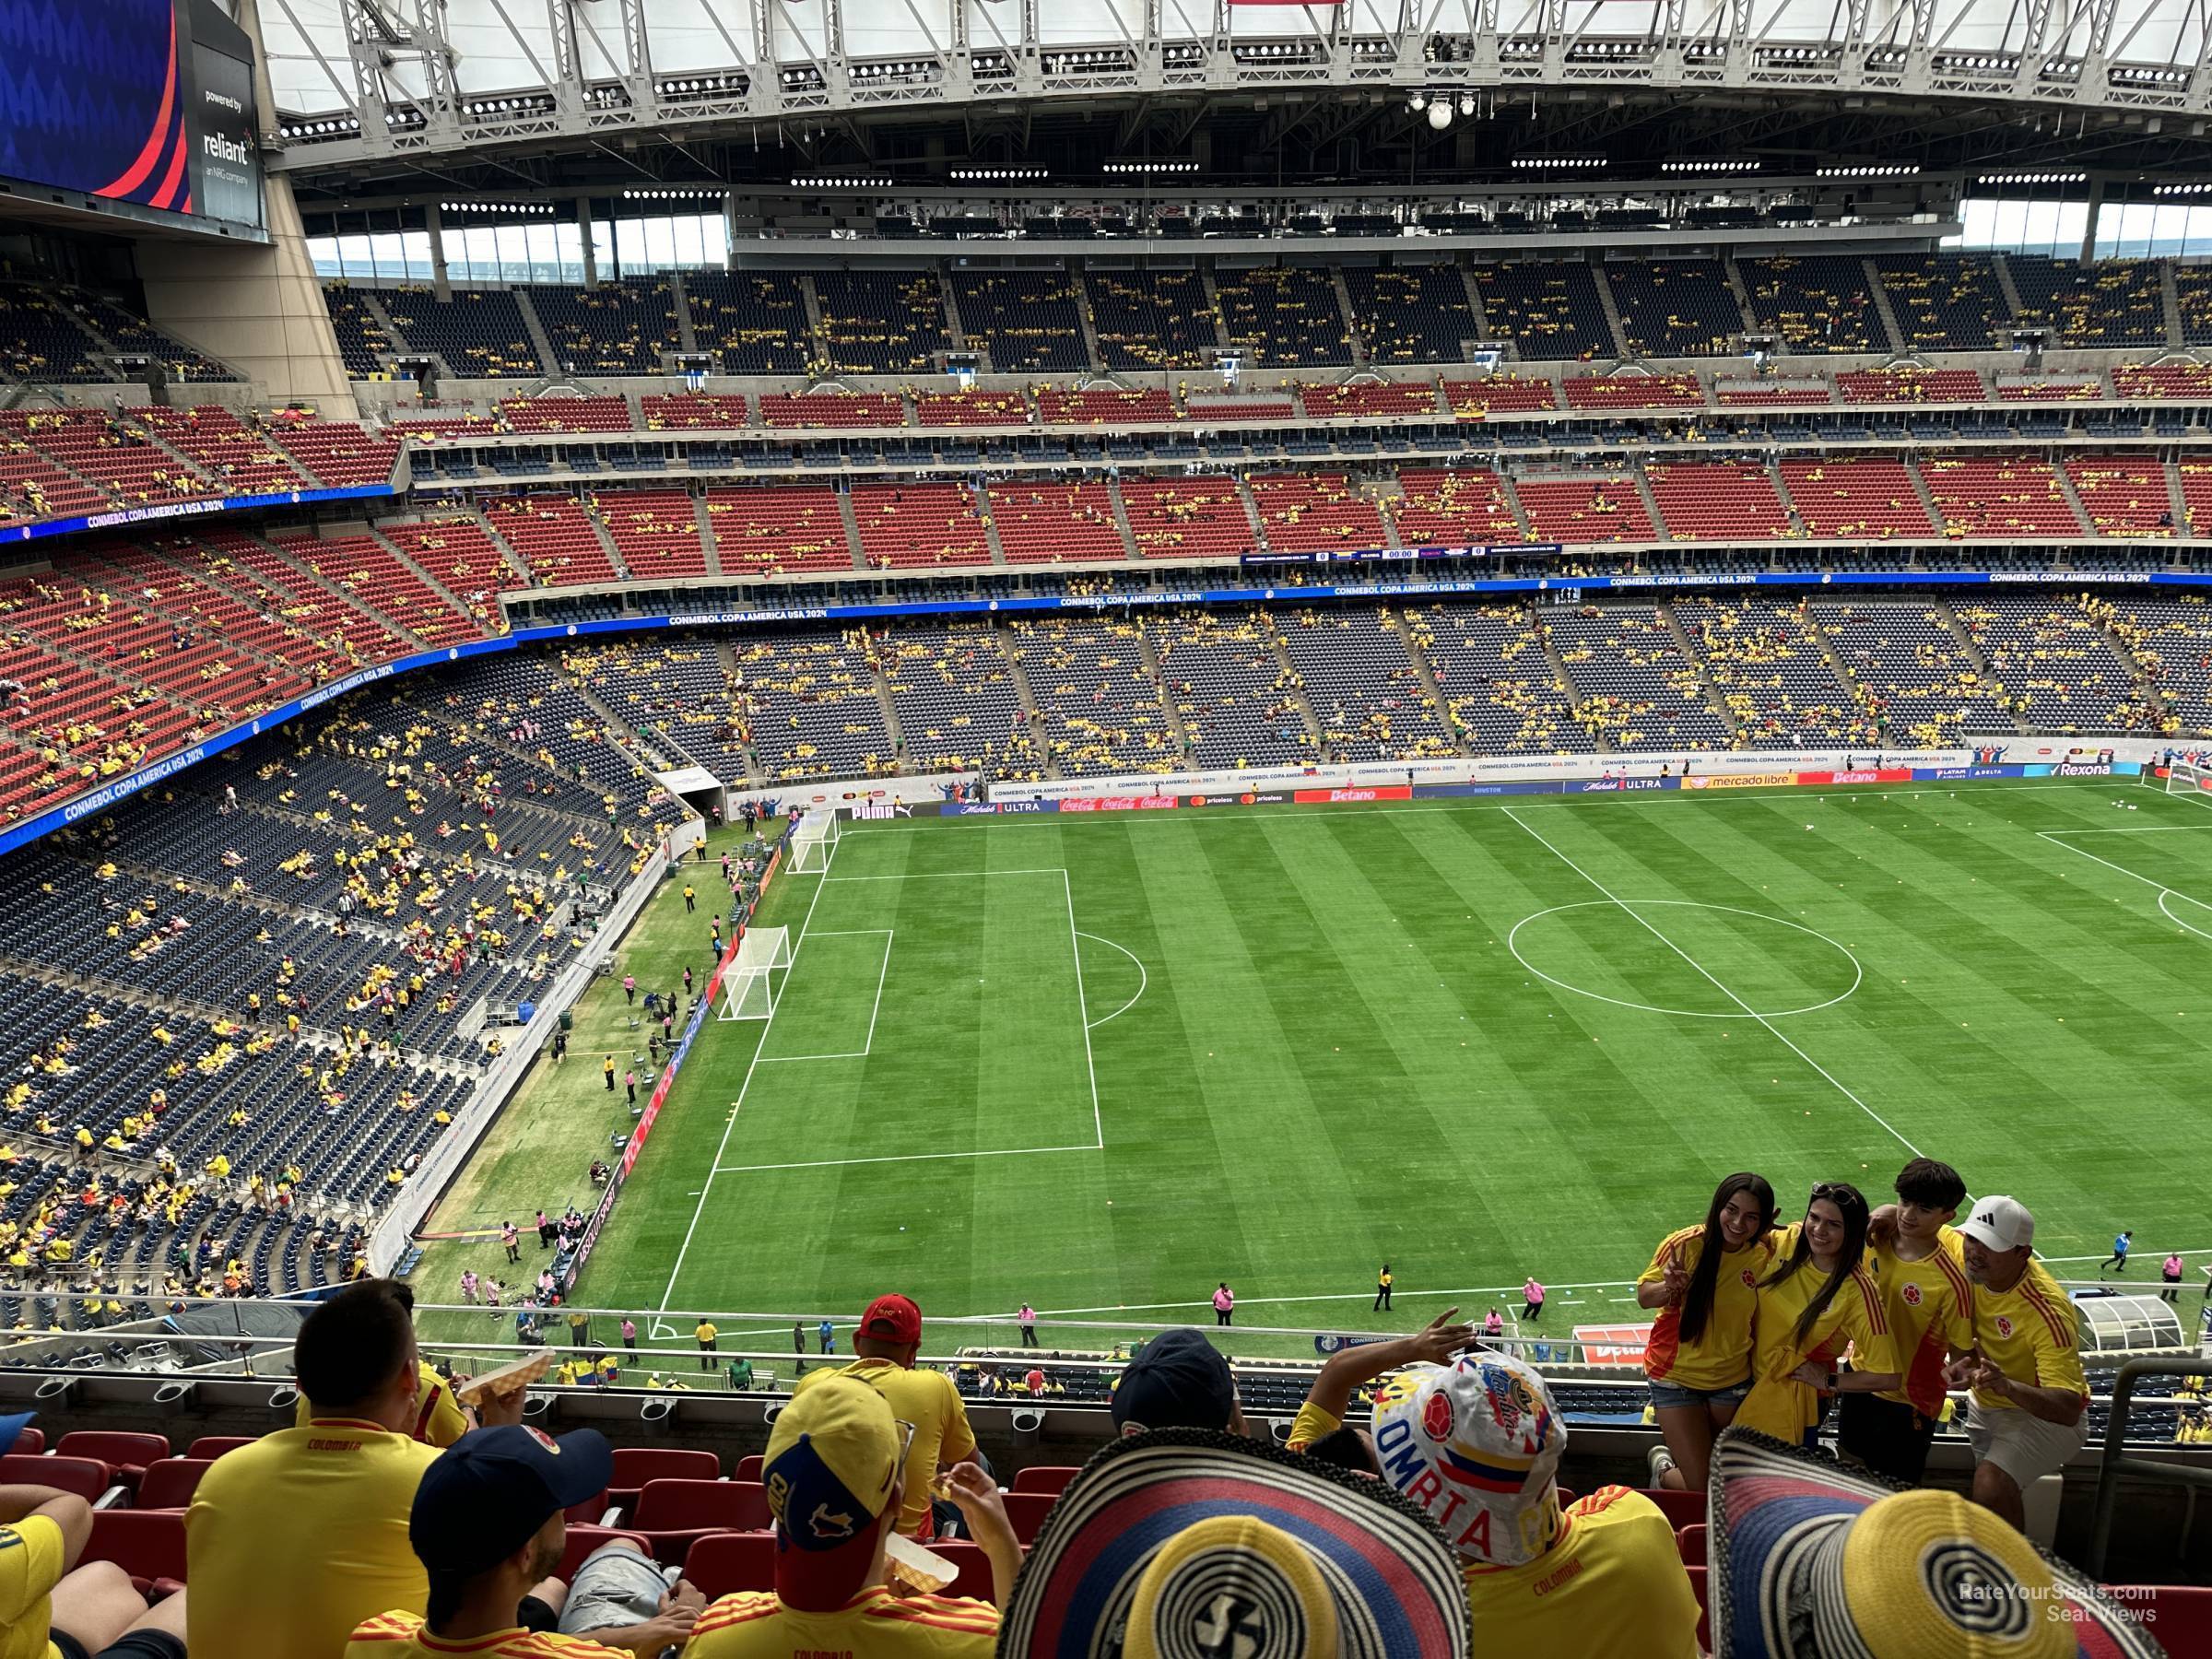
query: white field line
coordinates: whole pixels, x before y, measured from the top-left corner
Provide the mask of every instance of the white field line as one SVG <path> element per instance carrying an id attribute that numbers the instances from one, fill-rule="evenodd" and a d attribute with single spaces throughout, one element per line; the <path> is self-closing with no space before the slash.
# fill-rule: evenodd
<path id="1" fill-rule="evenodd" d="M 859 929 L 820 934 L 814 936 L 858 936 L 867 935 L 878 935 L 884 939 L 884 953 L 869 1025 L 862 1051 L 838 1053 L 766 1056 L 763 1063 L 772 1064 L 803 1061 L 845 1059 L 868 1056 L 872 1052 L 873 1041 L 895 935 L 893 929 Z"/>
<path id="2" fill-rule="evenodd" d="M 713 1173 L 728 1174 L 952 1159 L 969 1159 L 1006 1156 L 1026 1156 L 1056 1153 L 1085 1152 L 1096 1153 L 1101 1149 L 1097 1144 L 1085 1144 L 1046 1147 L 990 1149 L 905 1155 L 878 1156 L 743 1166 L 718 1167 Z"/>
<path id="3" fill-rule="evenodd" d="M 822 880 L 845 882 L 976 877 L 1030 875 L 1066 874 L 1065 867 L 1039 867 L 1035 868 L 910 872 L 884 875 L 843 877 L 824 877 Z"/>
<path id="4" fill-rule="evenodd" d="M 1104 1150 L 1102 1116 L 1100 1106 L 1080 955 L 1080 935 L 1076 927 L 1072 899 L 1072 884 L 1064 867 L 1062 872 L 1077 986 L 1077 1019 L 1082 1028 L 1090 1092 L 1094 1112 L 1094 1130 L 1097 1149 Z"/>
<path id="5" fill-rule="evenodd" d="M 1774 1037 L 1916 1157 L 1921 1151 L 1864 1100 L 1784 1034 L 1771 1020 L 1753 1008 L 1629 903 L 1623 900 L 1510 809 L 1507 818 L 1547 848 L 1578 876 L 1638 923 Z"/>
<path id="6" fill-rule="evenodd" d="M 1148 986 L 1148 973 L 1142 960 L 1125 947 L 1112 940 L 1097 935 L 1085 932 L 1078 936 L 1088 938 L 1119 951 L 1139 968 L 1140 984 L 1135 994 L 1121 1006 L 1109 1015 L 1089 1023 L 1093 1029 L 1107 1023 L 1125 1012 L 1142 999 Z"/>

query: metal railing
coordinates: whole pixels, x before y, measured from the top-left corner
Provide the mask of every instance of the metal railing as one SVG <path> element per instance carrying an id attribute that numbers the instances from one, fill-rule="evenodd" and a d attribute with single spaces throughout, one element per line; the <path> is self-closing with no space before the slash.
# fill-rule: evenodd
<path id="1" fill-rule="evenodd" d="M 2212 1377 L 2212 1358 L 2199 1355 L 2187 1358 L 2137 1358 L 2123 1362 L 2114 1379 L 2102 1450 L 2087 1571 L 2093 1579 L 2104 1580 L 2120 1479 L 2132 1477 L 2181 1486 L 2188 1491 L 2193 1508 L 2196 1491 L 2212 1489 L 2212 1468 L 2125 1454 L 2122 1450 L 2138 1378 L 2148 1376 Z"/>

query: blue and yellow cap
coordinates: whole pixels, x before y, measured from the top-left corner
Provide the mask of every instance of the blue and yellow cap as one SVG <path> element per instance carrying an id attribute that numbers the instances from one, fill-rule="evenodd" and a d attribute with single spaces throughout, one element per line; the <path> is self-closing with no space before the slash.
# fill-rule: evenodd
<path id="1" fill-rule="evenodd" d="M 900 1428 L 884 1395 L 859 1379 L 835 1372 L 807 1385 L 783 1407 L 772 1426 L 761 1473 L 768 1500 L 777 1524 L 776 1591 L 783 1603 L 806 1610 L 833 1610 L 853 1597 L 873 1560 L 879 1524 L 889 1511 L 902 1465 Z"/>

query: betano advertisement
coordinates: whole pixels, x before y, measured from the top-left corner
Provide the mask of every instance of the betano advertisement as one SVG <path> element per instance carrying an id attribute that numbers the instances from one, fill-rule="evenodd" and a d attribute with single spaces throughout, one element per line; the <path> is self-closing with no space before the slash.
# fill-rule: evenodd
<path id="1" fill-rule="evenodd" d="M 170 216 L 260 229 L 264 220 L 250 38 L 208 0 L 0 0 L 0 176 L 126 206 L 136 217 Z"/>

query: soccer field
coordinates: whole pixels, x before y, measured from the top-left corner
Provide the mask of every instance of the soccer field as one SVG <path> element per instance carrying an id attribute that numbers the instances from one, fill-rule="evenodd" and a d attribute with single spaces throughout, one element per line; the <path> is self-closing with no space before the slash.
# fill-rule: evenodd
<path id="1" fill-rule="evenodd" d="M 709 1021 L 580 1288 L 587 1305 L 851 1316 L 877 1290 L 905 1289 L 934 1315 L 1006 1313 L 1026 1299 L 1049 1315 L 1203 1324 L 1217 1282 L 1235 1288 L 1240 1324 L 1365 1329 L 1376 1267 L 1390 1263 L 1407 1314 L 1450 1300 L 1516 1312 L 1525 1274 L 1554 1287 L 1552 1326 L 1635 1318 L 1628 1286 L 1663 1233 L 1698 1218 L 1716 1177 L 1741 1167 L 1769 1174 L 1789 1211 L 1818 1179 L 1857 1181 L 1877 1199 L 1916 1150 L 1956 1163 L 1975 1193 L 2013 1192 L 2038 1212 L 2040 1249 L 2084 1276 L 2120 1226 L 2135 1230 L 2140 1281 L 2173 1246 L 2212 1262 L 2212 1226 L 2191 1156 L 2212 1127 L 2206 1081 L 2212 1001 L 2212 810 L 2129 782 L 1924 787 L 865 823 L 848 828 L 827 877 L 779 877 L 761 923 L 789 926 L 796 955 L 771 1020 Z"/>

